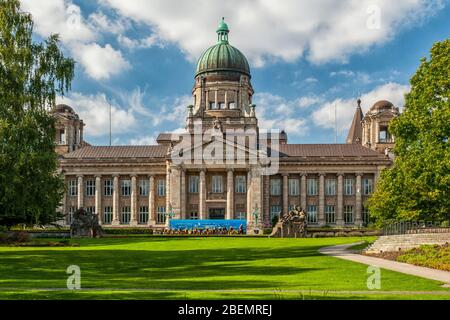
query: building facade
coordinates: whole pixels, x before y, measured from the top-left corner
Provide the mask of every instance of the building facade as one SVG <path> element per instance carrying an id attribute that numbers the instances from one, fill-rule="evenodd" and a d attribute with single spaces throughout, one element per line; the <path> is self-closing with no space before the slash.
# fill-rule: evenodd
<path id="1" fill-rule="evenodd" d="M 287 132 L 259 129 L 256 107 L 252 102 L 253 90 L 249 65 L 245 56 L 228 42 L 229 28 L 222 20 L 217 31 L 217 44 L 209 48 L 198 61 L 192 93 L 194 103 L 186 108 L 186 133 L 160 133 L 155 146 L 91 146 L 83 141 L 83 123 L 70 106 L 60 105 L 53 110 L 58 122 L 56 142 L 60 160 L 60 168 L 66 179 L 67 191 L 63 200 L 62 210 L 68 215 L 66 223 L 70 223 L 71 214 L 79 208 L 98 214 L 101 224 L 119 227 L 129 226 L 163 228 L 169 219 L 232 219 L 247 220 L 248 231 L 270 225 L 272 219 L 298 205 L 307 211 L 309 226 L 363 226 L 369 219 L 366 201 L 374 189 L 381 171 L 392 164 L 389 152 L 394 142 L 388 131 L 388 122 L 399 114 L 397 108 L 387 101 L 377 102 L 364 116 L 359 99 L 346 144 L 289 144 Z"/>

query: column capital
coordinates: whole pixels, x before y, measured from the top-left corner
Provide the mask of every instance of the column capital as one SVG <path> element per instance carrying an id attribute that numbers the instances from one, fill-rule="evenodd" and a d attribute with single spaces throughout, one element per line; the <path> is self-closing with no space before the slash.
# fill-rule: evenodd
<path id="1" fill-rule="evenodd" d="M 346 174 L 344 173 L 340 173 L 342 172 L 338 173 L 335 175 L 338 177 L 342 177 Z"/>
<path id="2" fill-rule="evenodd" d="M 326 173 L 322 172 L 320 172 L 318 173 L 319 177 L 325 177 L 326 175 Z"/>
<path id="3" fill-rule="evenodd" d="M 112 174 L 112 177 L 114 178 L 118 178 L 121 176 L 118 174 Z"/>
<path id="4" fill-rule="evenodd" d="M 102 177 L 102 175 L 98 174 L 99 175 L 95 175 L 96 180 L 97 179 L 101 179 Z"/>
<path id="5" fill-rule="evenodd" d="M 233 172 L 236 170 L 234 168 L 228 167 L 226 169 L 227 172 Z"/>
<path id="6" fill-rule="evenodd" d="M 85 176 L 82 174 L 77 174 L 76 177 L 78 178 L 82 178 Z"/>
<path id="7" fill-rule="evenodd" d="M 133 180 L 133 178 L 136 179 L 138 175 L 136 174 L 130 174 L 130 176 Z"/>
<path id="8" fill-rule="evenodd" d="M 355 172 L 355 176 L 360 177 L 361 177 L 365 174 L 361 172 L 357 172 L 356 174 Z"/>
<path id="9" fill-rule="evenodd" d="M 308 175 L 308 173 L 300 173 L 300 176 L 303 177 L 307 177 Z"/>
<path id="10" fill-rule="evenodd" d="M 281 175 L 284 177 L 288 177 L 289 175 L 289 173 L 282 173 Z"/>

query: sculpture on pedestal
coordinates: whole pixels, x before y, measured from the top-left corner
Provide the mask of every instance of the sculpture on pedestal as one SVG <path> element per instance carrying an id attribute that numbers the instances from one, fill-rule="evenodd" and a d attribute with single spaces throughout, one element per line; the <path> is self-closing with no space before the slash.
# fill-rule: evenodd
<path id="1" fill-rule="evenodd" d="M 295 206 L 294 210 L 292 210 L 287 214 L 280 216 L 279 222 L 275 226 L 270 237 L 285 238 L 303 238 L 307 236 L 307 217 L 305 212 L 299 206 Z"/>
<path id="2" fill-rule="evenodd" d="M 91 238 L 100 237 L 103 235 L 103 231 L 100 225 L 99 226 L 98 215 L 94 214 L 88 212 L 82 208 L 81 208 L 74 212 L 72 219 L 72 222 L 70 226 L 70 233 L 71 237 L 86 237 Z"/>

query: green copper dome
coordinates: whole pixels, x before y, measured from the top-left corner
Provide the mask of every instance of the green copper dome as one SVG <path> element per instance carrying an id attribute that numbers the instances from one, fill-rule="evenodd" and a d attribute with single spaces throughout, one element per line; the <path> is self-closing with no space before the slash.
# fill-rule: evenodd
<path id="1" fill-rule="evenodd" d="M 218 43 L 206 50 L 206 51 L 201 57 L 198 62 L 196 72 L 196 76 L 208 72 L 226 71 L 242 73 L 246 75 L 250 76 L 250 68 L 247 60 L 243 54 L 237 49 L 228 43 L 228 37 L 229 29 L 223 18 L 217 30 L 218 38 Z"/>

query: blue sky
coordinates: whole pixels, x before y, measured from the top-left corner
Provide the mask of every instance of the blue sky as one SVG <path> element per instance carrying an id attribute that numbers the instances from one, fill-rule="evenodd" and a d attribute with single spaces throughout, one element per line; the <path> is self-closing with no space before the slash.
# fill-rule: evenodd
<path id="1" fill-rule="evenodd" d="M 191 102 L 191 92 L 196 62 L 202 52 L 216 42 L 215 28 L 223 15 L 231 30 L 229 42 L 244 53 L 250 62 L 257 114 L 261 127 L 287 130 L 290 143 L 331 143 L 335 142 L 334 109 L 337 108 L 338 142 L 344 142 L 356 105 L 356 98 L 362 97 L 364 112 L 379 99 L 389 100 L 401 108 L 403 104 L 403 94 L 409 90 L 408 82 L 418 66 L 421 57 L 427 56 L 433 43 L 448 38 L 450 31 L 450 8 L 448 1 L 404 0 L 390 1 L 385 0 L 333 1 L 323 0 L 307 1 L 232 1 L 194 0 L 190 1 L 150 0 L 89 0 L 21 0 L 24 10 L 32 13 L 35 21 L 35 36 L 38 41 L 53 33 L 59 33 L 65 52 L 77 60 L 76 74 L 71 93 L 57 101 L 71 105 L 80 115 L 86 124 L 85 139 L 93 145 L 109 144 L 108 105 L 113 104 L 113 144 L 153 144 L 159 132 L 175 130 L 183 127 L 187 107 Z"/>

